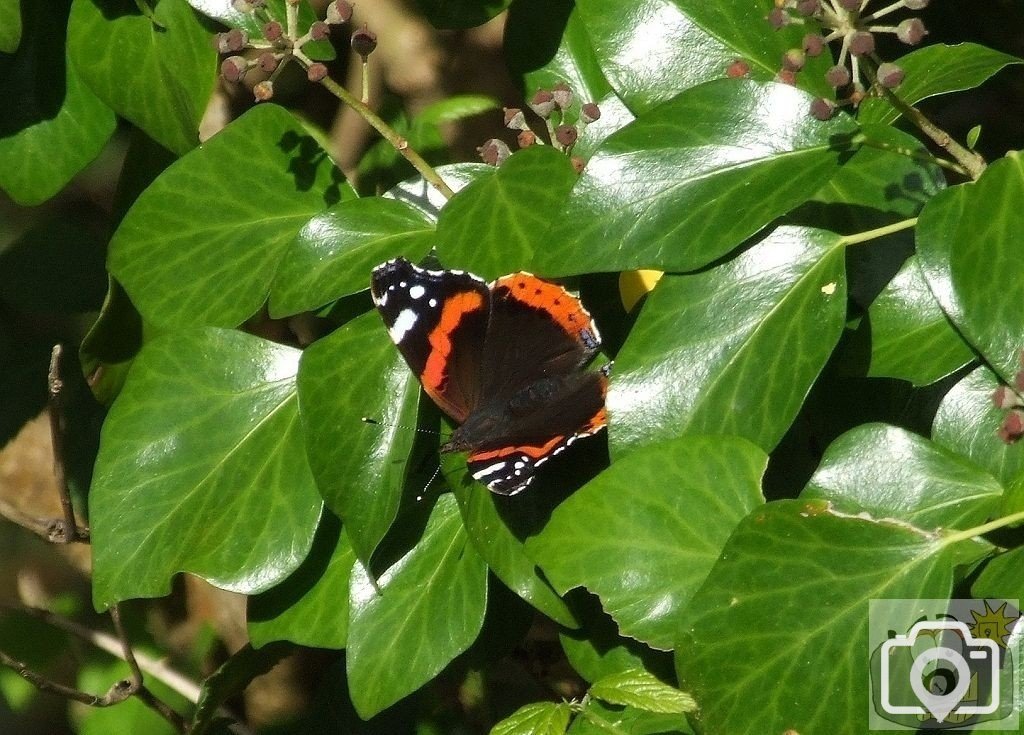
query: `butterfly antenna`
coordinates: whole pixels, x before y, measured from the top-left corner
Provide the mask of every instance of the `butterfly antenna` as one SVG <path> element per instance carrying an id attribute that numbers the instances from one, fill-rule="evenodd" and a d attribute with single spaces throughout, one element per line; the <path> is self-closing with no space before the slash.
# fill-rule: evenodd
<path id="1" fill-rule="evenodd" d="M 388 426 L 405 430 L 437 436 L 445 437 L 447 435 L 438 430 L 421 428 L 422 427 L 399 424 L 378 420 L 371 417 L 363 416 L 360 421 L 370 425 L 381 426 Z"/>
<path id="2" fill-rule="evenodd" d="M 433 473 L 416 497 L 416 501 L 422 501 L 426 495 L 429 488 L 437 478 L 441 472 L 441 465 L 438 464 Z"/>

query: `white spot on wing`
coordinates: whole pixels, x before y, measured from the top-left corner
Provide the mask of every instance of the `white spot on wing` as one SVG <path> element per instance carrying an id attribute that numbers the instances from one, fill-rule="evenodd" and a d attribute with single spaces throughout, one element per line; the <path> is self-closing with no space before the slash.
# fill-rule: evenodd
<path id="1" fill-rule="evenodd" d="M 436 299 L 432 298 L 430 298 L 428 303 L 431 308 L 435 308 L 436 307 L 438 303 Z"/>
<path id="2" fill-rule="evenodd" d="M 411 287 L 409 291 L 409 295 L 411 299 L 415 300 L 421 298 L 425 292 L 425 288 L 421 285 L 418 284 Z"/>
<path id="3" fill-rule="evenodd" d="M 488 466 L 473 473 L 473 477 L 478 480 L 482 480 L 482 479 L 500 471 L 508 464 L 505 461 L 501 461 Z"/>
<path id="4" fill-rule="evenodd" d="M 399 314 L 395 321 L 388 330 L 393 341 L 397 344 L 401 342 L 408 330 L 412 328 L 417 320 L 416 314 L 410 309 L 404 309 Z"/>

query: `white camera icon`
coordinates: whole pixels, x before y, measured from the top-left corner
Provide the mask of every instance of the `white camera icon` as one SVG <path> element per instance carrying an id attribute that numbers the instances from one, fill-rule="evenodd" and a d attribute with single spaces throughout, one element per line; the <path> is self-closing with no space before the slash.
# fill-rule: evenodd
<path id="1" fill-rule="evenodd" d="M 961 621 L 943 620 L 939 621 L 923 621 L 916 623 L 906 635 L 898 635 L 884 642 L 881 647 L 880 663 L 882 709 L 891 714 L 922 715 L 929 713 L 940 724 L 952 713 L 965 716 L 993 714 L 1000 707 L 999 664 L 999 646 L 994 640 L 973 637 L 968 626 Z M 939 645 L 924 650 L 914 658 L 909 675 L 909 684 L 920 705 L 908 705 L 894 704 L 891 697 L 892 687 L 890 672 L 890 661 L 895 649 L 905 648 L 912 651 L 918 636 L 924 633 L 932 637 L 940 631 L 953 631 L 963 640 L 963 649 L 969 658 L 976 661 L 974 672 L 961 652 L 950 647 Z M 956 671 L 956 683 L 952 690 L 941 694 L 935 694 L 926 688 L 923 675 L 926 665 L 937 661 L 948 663 Z M 977 673 L 986 660 L 989 668 L 990 694 L 989 701 L 984 704 L 960 704 L 970 687 L 972 675 Z"/>

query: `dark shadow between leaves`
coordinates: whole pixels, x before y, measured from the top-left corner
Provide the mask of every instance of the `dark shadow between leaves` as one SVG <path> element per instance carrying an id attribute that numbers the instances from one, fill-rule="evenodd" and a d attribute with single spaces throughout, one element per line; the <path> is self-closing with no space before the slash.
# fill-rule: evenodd
<path id="1" fill-rule="evenodd" d="M 276 146 L 284 152 L 292 154 L 287 171 L 293 175 L 297 191 L 304 192 L 311 190 L 316 182 L 319 168 L 324 165 L 329 166 L 331 183 L 325 190 L 323 197 L 326 206 L 332 206 L 342 200 L 341 187 L 346 181 L 344 176 L 331 159 L 312 136 L 299 134 L 290 130 L 282 135 Z"/>
<path id="2" fill-rule="evenodd" d="M 67 84 L 66 37 L 69 0 L 56 0 L 52 2 L 41 2 L 37 0 L 21 0 L 21 14 L 23 27 L 20 45 L 14 54 L 0 54 L 0 78 L 4 79 L 6 105 L 4 114 L 0 116 L 0 138 L 6 138 L 41 122 L 55 118 L 64 104 Z"/>

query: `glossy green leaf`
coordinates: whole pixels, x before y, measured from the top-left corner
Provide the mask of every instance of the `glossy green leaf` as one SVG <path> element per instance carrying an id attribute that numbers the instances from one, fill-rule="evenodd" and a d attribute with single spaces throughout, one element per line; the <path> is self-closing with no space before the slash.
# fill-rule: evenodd
<path id="1" fill-rule="evenodd" d="M 415 207 L 395 200 L 378 197 L 368 197 L 343 202 L 312 218 L 301 230 L 287 251 L 271 290 L 270 314 L 276 317 L 314 310 L 341 297 L 368 289 L 371 269 L 386 259 L 401 256 L 417 262 L 429 251 L 434 239 L 434 226 L 427 216 Z"/>
<path id="2" fill-rule="evenodd" d="M 549 224 L 564 204 L 565 197 L 577 178 L 567 157 L 548 146 L 533 146 L 516 153 L 492 174 L 474 181 L 453 197 L 441 212 L 437 228 L 438 254 L 444 265 L 465 269 L 489 279 L 520 270 L 542 259 L 542 251 L 551 248 L 544 234 Z"/>
<path id="3" fill-rule="evenodd" d="M 1005 415 L 1004 411 L 993 406 L 991 396 L 999 384 L 998 378 L 986 367 L 979 367 L 964 377 L 946 394 L 938 408 L 932 427 L 932 437 L 935 442 L 970 460 L 993 475 L 1005 486 L 1013 486 L 1024 474 L 1024 443 L 1006 444 L 998 438 L 997 431 Z"/>
<path id="4" fill-rule="evenodd" d="M 0 0 L 0 53 L 13 54 L 17 49 L 21 41 L 22 27 L 20 4 L 20 0 Z"/>
<path id="5" fill-rule="evenodd" d="M 504 502 L 479 483 L 473 482 L 463 485 L 456 484 L 455 493 L 466 530 L 474 547 L 498 578 L 513 591 L 556 622 L 574 628 L 576 622 L 570 610 L 542 575 L 535 561 L 528 555 L 523 543 L 504 522 L 498 505 Z M 446 454 L 442 458 L 443 466 L 448 470 L 446 474 L 464 472 L 466 463 L 462 456 Z"/>
<path id="6" fill-rule="evenodd" d="M 971 89 L 980 85 L 1007 65 L 1024 63 L 1022 59 L 973 43 L 962 43 L 954 45 L 933 44 L 911 52 L 894 61 L 905 71 L 905 81 L 895 90 L 902 100 L 912 105 L 924 99 L 946 93 Z M 870 97 L 860 106 L 858 118 L 861 122 L 893 123 L 901 115 L 884 98 Z"/>
<path id="7" fill-rule="evenodd" d="M 537 252 L 538 272 L 563 274 L 643 268 L 695 270 L 727 253 L 774 219 L 811 197 L 838 169 L 841 149 L 856 128 L 842 116 L 824 124 L 809 117 L 810 96 L 784 84 L 760 84 L 747 80 L 720 80 L 686 91 L 607 138 L 590 161 L 545 239 L 552 245 Z"/>
<path id="8" fill-rule="evenodd" d="M 234 327 L 257 312 L 266 299 L 279 264 L 298 231 L 313 216 L 341 200 L 353 197 L 354 192 L 318 145 L 291 114 L 276 105 L 260 105 L 240 117 L 199 148 L 173 164 L 138 198 L 112 239 L 108 261 L 110 272 L 122 283 L 146 321 L 167 329 L 204 325 Z"/>
<path id="9" fill-rule="evenodd" d="M 724 78 L 729 64 L 739 59 L 747 62 L 755 79 L 765 81 L 776 78 L 785 50 L 800 46 L 805 29 L 794 25 L 775 32 L 765 18 L 774 6 L 772 0 L 709 2 L 702 0 L 641 0 L 624 4 L 615 0 L 578 0 L 577 6 L 606 77 L 623 100 L 637 113 L 642 113 L 682 91 L 711 80 Z M 823 80 L 828 64 L 823 57 L 808 58 L 806 66 L 797 82 L 819 96 L 831 94 Z"/>
<path id="10" fill-rule="evenodd" d="M 233 0 L 188 0 L 189 4 L 202 14 L 215 19 L 230 27 L 237 27 L 245 31 L 250 40 L 265 40 L 262 30 L 266 15 L 243 12 L 236 8 Z M 329 40 L 308 42 L 302 46 L 302 51 L 312 59 L 323 61 L 335 58 L 334 48 Z M 308 0 L 299 0 L 298 26 L 303 31 L 319 18 Z M 284 26 L 286 23 L 285 0 L 267 0 L 266 5 L 269 16 L 279 20 Z"/>
<path id="11" fill-rule="evenodd" d="M 568 731 L 569 735 L 657 735 L 693 735 L 693 731 L 689 725 L 684 715 L 673 714 L 669 715 L 649 712 L 636 708 L 607 705 L 598 700 L 591 699 L 574 720 Z"/>
<path id="12" fill-rule="evenodd" d="M 213 731 L 218 708 L 230 698 L 240 696 L 252 680 L 269 672 L 290 652 L 289 648 L 281 645 L 264 647 L 258 650 L 247 644 L 235 652 L 215 671 L 203 680 L 199 699 L 188 730 L 189 735 L 205 735 Z"/>
<path id="13" fill-rule="evenodd" d="M 473 94 L 451 96 L 433 103 L 423 108 L 416 116 L 414 120 L 414 126 L 435 127 L 448 123 L 455 122 L 491 111 L 500 110 L 500 105 L 496 99 L 487 95 Z"/>
<path id="14" fill-rule="evenodd" d="M 571 713 L 568 703 L 540 702 L 525 705 L 508 717 L 496 724 L 489 735 L 564 735 L 568 727 Z"/>
<path id="15" fill-rule="evenodd" d="M 973 150 L 977 148 L 976 147 L 982 132 L 982 127 L 980 124 L 972 127 L 967 133 L 965 141 L 968 147 Z"/>
<path id="16" fill-rule="evenodd" d="M 736 524 L 762 501 L 759 482 L 768 460 L 763 451 L 738 437 L 687 437 L 637 450 L 609 468 L 558 506 L 541 533 L 527 541 L 527 549 L 561 593 L 581 585 L 600 597 L 605 610 L 616 620 L 622 633 L 664 650 L 673 648 L 678 613 L 702 583 Z"/>
<path id="17" fill-rule="evenodd" d="M 696 704 L 691 696 L 664 683 L 648 672 L 642 669 L 633 669 L 612 675 L 594 683 L 590 690 L 590 695 L 611 704 L 633 706 L 649 712 L 668 714 L 684 714 L 695 710 Z"/>
<path id="18" fill-rule="evenodd" d="M 1004 552 L 989 560 L 971 587 L 972 597 L 983 598 L 1020 599 L 1024 598 L 1024 548 L 1020 547 Z"/>
<path id="19" fill-rule="evenodd" d="M 1024 300 L 1024 280 L 1018 278 L 1019 236 L 1024 227 L 1024 209 L 1019 205 L 1024 198 L 1024 157 L 1012 151 L 1007 157 L 991 164 L 976 183 L 952 187 L 935 196 L 922 211 L 917 228 L 917 242 L 921 268 L 940 305 L 962 334 L 986 359 L 1005 381 L 1010 382 L 1020 369 L 1024 340 L 1024 312 L 1016 306 Z"/>
<path id="20" fill-rule="evenodd" d="M 436 222 L 441 210 L 447 203 L 447 197 L 432 185 L 426 182 L 422 176 L 417 175 L 396 185 L 385 193 L 383 197 L 394 199 L 412 206 L 424 213 L 430 219 Z M 458 163 L 439 166 L 435 169 L 438 174 L 453 191 L 458 192 L 467 185 L 478 179 L 491 176 L 494 172 L 494 168 L 486 164 L 478 163 Z"/>
<path id="21" fill-rule="evenodd" d="M 186 0 L 161 0 L 153 5 L 152 18 L 144 16 L 133 0 L 74 0 L 68 28 L 68 51 L 70 59 L 91 89 L 111 108 L 169 150 L 181 155 L 198 145 L 198 127 L 214 87 L 217 71 L 217 54 L 211 42 L 212 34 Z"/>
<path id="22" fill-rule="evenodd" d="M 633 121 L 635 117 L 611 88 L 600 68 L 578 8 L 571 0 L 519 0 L 511 7 L 506 27 L 505 42 L 506 54 L 512 72 L 522 77 L 525 96 L 530 99 L 538 89 L 550 89 L 558 83 L 566 83 L 572 91 L 572 103 L 563 119 L 574 125 L 578 119 L 581 106 L 589 102 L 598 103 L 601 114 L 600 118 L 584 127 L 571 153 L 586 160 L 608 136 Z"/>
<path id="23" fill-rule="evenodd" d="M 867 374 L 872 377 L 888 377 L 906 380 L 917 386 L 929 385 L 969 363 L 974 357 L 974 353 L 952 326 L 936 300 L 921 272 L 917 257 L 913 255 L 872 303 L 868 311 L 867 326 L 871 341 L 871 356 Z"/>
<path id="24" fill-rule="evenodd" d="M 355 566 L 351 582 L 349 638 L 346 659 L 351 698 L 356 710 L 365 719 L 379 712 L 417 689 L 439 673 L 452 659 L 470 646 L 481 629 L 487 598 L 487 566 L 473 549 L 465 533 L 454 497 L 449 493 L 439 497 L 418 544 L 384 573 L 377 582 L 377 590 L 362 564 Z"/>
<path id="25" fill-rule="evenodd" d="M 512 73 L 522 78 L 525 94 L 528 99 L 539 89 L 550 89 L 560 81 L 568 84 L 577 102 L 596 102 L 612 90 L 602 71 L 581 16 L 580 10 L 572 0 L 518 0 L 509 11 L 505 34 L 506 59 Z"/>
<path id="26" fill-rule="evenodd" d="M 298 387 L 300 412 L 310 464 L 327 505 L 346 523 L 347 535 L 358 557 L 366 562 L 397 516 L 407 465 L 415 434 L 407 427 L 415 425 L 420 387 L 391 341 L 378 314 L 371 312 L 359 317 L 309 347 L 303 354 L 299 370 Z M 363 424 L 362 417 L 370 417 L 382 423 L 375 425 Z"/>
<path id="27" fill-rule="evenodd" d="M 610 442 L 613 458 L 653 442 L 685 434 L 737 434 L 770 451 L 784 435 L 839 338 L 846 315 L 844 252 L 839 236 L 822 230 L 782 227 L 733 261 L 696 275 L 665 276 L 651 294 L 617 358 L 608 397 Z"/>
<path id="28" fill-rule="evenodd" d="M 834 208 L 829 210 L 831 229 L 845 233 L 846 219 L 864 229 L 873 228 L 917 215 L 930 198 L 946 187 L 943 169 L 931 161 L 927 147 L 911 134 L 888 126 L 875 124 L 862 126 L 863 141 L 861 146 L 822 187 L 813 197 L 813 201 L 828 204 L 856 205 L 853 212 L 847 213 Z M 873 210 L 874 218 L 858 217 L 862 208 Z"/>
<path id="29" fill-rule="evenodd" d="M 13 54 L 0 56 L 0 76 L 4 81 L 4 96 L 10 101 L 0 121 L 0 187 L 19 205 L 34 205 L 49 199 L 99 154 L 116 127 L 114 114 L 87 86 L 66 56 L 64 41 L 66 11 L 70 4 L 68 0 L 50 2 L 25 2 L 23 7 L 21 43 Z"/>
<path id="30" fill-rule="evenodd" d="M 862 735 L 868 711 L 868 601 L 880 598 L 942 599 L 951 594 L 953 566 L 961 549 L 904 523 L 838 513 L 821 501 L 780 501 L 753 512 L 736 530 L 705 583 L 682 616 L 676 662 L 681 688 L 693 694 L 700 709 L 696 717 L 701 731 L 746 735 L 785 732 Z M 969 543 L 967 553 L 978 553 Z"/>
<path id="31" fill-rule="evenodd" d="M 880 424 L 862 424 L 836 439 L 826 450 L 820 465 L 801 494 L 801 498 L 818 498 L 832 501 L 851 513 L 866 511 L 875 516 L 904 520 L 922 529 L 945 528 L 968 528 L 983 522 L 992 516 L 998 507 L 1003 488 L 994 477 L 968 460 L 918 435 L 897 427 Z"/>
<path id="32" fill-rule="evenodd" d="M 105 420 L 90 498 L 94 575 L 93 596 L 98 609 L 132 597 L 156 597 L 169 594 L 174 573 L 191 572 L 222 588 L 245 593 L 263 591 L 288 576 L 306 556 L 323 506 L 305 457 L 295 401 L 295 376 L 300 352 L 238 332 L 209 329 L 165 336 L 147 344 L 133 364 L 127 381 Z"/>
<path id="33" fill-rule="evenodd" d="M 333 513 L 324 512 L 312 548 L 303 563 L 283 582 L 267 591 L 249 598 L 247 614 L 247 628 L 252 645 L 262 647 L 274 641 L 282 640 L 309 647 L 343 649 L 347 641 L 349 581 L 356 556 L 338 519 Z"/>
<path id="34" fill-rule="evenodd" d="M 513 0 L 415 0 L 415 4 L 419 10 L 435 28 L 444 29 L 454 29 L 469 28 L 481 25 L 498 15 L 511 4 Z"/>

